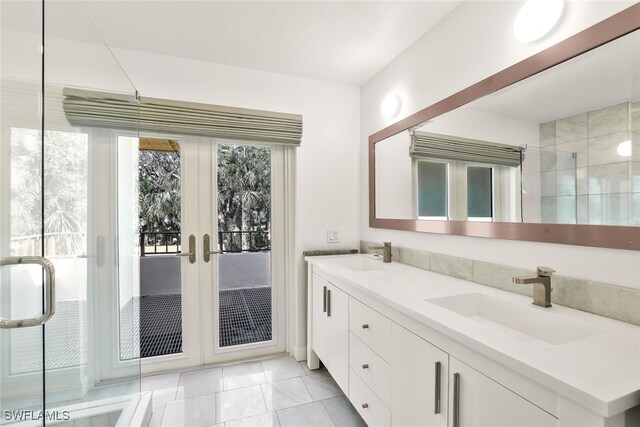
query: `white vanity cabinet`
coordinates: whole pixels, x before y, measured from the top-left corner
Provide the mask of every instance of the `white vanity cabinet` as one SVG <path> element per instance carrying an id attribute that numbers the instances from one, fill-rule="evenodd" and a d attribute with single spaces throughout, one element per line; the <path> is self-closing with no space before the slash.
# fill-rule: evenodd
<path id="1" fill-rule="evenodd" d="M 349 299 L 347 294 L 321 277 L 313 274 L 312 328 L 313 340 L 312 348 L 340 387 L 346 393 L 348 389 L 349 367 Z"/>
<path id="2" fill-rule="evenodd" d="M 558 419 L 481 373 L 453 357 L 449 359 L 449 427 L 557 427 Z"/>
<path id="3" fill-rule="evenodd" d="M 312 369 L 318 368 L 320 359 L 369 427 L 411 427 L 415 426 L 462 427 L 640 427 L 640 406 L 609 415 L 596 413 L 599 408 L 578 404 L 571 394 L 551 389 L 549 385 L 525 375 L 498 359 L 451 337 L 451 331 L 429 322 L 429 313 L 425 314 L 426 321 L 409 317 L 402 307 L 407 299 L 406 295 L 397 299 L 389 292 L 382 298 L 376 294 L 379 288 L 388 287 L 393 273 L 404 267 L 396 267 L 383 275 L 347 274 L 343 278 L 338 269 L 326 271 L 322 269 L 322 261 L 315 261 L 309 271 L 307 364 Z M 359 288 L 358 279 L 367 284 L 368 288 Z M 457 327 L 454 316 L 448 327 Z"/>
<path id="4" fill-rule="evenodd" d="M 392 358 L 392 407 L 392 426 L 424 426 L 447 427 L 448 389 L 448 371 L 449 355 L 426 341 L 397 324 L 393 323 L 391 344 Z"/>

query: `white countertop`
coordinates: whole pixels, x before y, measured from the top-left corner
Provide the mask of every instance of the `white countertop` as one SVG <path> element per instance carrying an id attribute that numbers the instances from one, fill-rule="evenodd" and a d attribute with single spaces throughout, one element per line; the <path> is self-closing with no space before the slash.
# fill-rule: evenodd
<path id="1" fill-rule="evenodd" d="M 363 257 L 371 258 L 367 255 L 329 256 L 306 257 L 307 261 L 316 268 L 343 281 L 369 297 L 385 304 L 488 357 L 510 368 L 605 417 L 612 416 L 640 404 L 640 327 L 626 323 L 557 305 L 547 308 L 531 306 L 532 298 L 398 263 L 384 263 L 380 262 L 380 271 L 355 271 L 344 266 L 345 262 L 359 263 Z M 587 324 L 603 330 L 598 334 L 562 344 L 555 345 L 535 340 L 520 340 L 491 325 L 487 325 L 425 301 L 427 299 L 458 295 L 470 293 L 480 293 L 522 306 L 522 310 L 540 310 Z"/>

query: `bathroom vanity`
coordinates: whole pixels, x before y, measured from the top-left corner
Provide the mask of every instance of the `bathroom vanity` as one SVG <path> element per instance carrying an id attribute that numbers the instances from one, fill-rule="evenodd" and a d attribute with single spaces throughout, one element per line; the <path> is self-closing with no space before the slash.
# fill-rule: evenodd
<path id="1" fill-rule="evenodd" d="M 479 426 L 533 426 L 628 427 L 640 425 L 640 327 L 557 305 L 546 308 L 531 305 L 531 298 L 397 263 L 383 263 L 366 255 L 308 257 L 308 322 L 307 364 L 311 370 L 323 364 L 369 426 L 445 426 L 456 427 Z"/>

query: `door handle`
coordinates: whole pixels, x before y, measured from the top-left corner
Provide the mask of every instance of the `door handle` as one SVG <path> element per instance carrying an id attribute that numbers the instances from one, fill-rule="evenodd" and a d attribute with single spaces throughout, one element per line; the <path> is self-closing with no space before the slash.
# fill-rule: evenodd
<path id="1" fill-rule="evenodd" d="M 45 273 L 44 294 L 44 311 L 42 315 L 34 318 L 20 319 L 4 319 L 0 317 L 0 328 L 6 329 L 36 326 L 43 324 L 55 313 L 56 302 L 55 291 L 55 269 L 53 263 L 44 257 L 28 256 L 22 257 L 12 257 L 0 258 L 0 267 L 11 265 L 25 265 L 29 264 L 36 265 L 40 265 L 43 269 Z"/>
<path id="2" fill-rule="evenodd" d="M 330 289 L 327 289 L 326 293 L 327 297 L 326 311 L 327 317 L 330 317 L 331 315 L 331 293 Z"/>
<path id="3" fill-rule="evenodd" d="M 176 256 L 185 257 L 189 257 L 188 259 L 191 264 L 195 263 L 196 259 L 196 242 L 195 235 L 191 234 L 188 239 L 189 252 L 183 252 L 176 254 Z"/>
<path id="4" fill-rule="evenodd" d="M 211 258 L 211 255 L 217 254 L 221 254 L 222 252 L 223 251 L 211 250 L 210 249 L 211 240 L 209 234 L 204 234 L 203 239 L 203 256 L 204 262 L 209 262 Z"/>
<path id="5" fill-rule="evenodd" d="M 327 286 L 323 286 L 323 313 L 326 313 L 327 311 Z"/>

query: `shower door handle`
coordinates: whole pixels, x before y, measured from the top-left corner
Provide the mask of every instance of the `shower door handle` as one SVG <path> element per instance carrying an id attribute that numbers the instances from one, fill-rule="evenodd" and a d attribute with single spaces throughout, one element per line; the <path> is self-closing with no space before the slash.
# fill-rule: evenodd
<path id="1" fill-rule="evenodd" d="M 195 235 L 191 234 L 188 239 L 189 248 L 189 252 L 183 253 L 177 253 L 176 256 L 184 257 L 188 257 L 189 262 L 193 264 L 196 260 L 196 250 Z"/>
<path id="2" fill-rule="evenodd" d="M 217 254 L 221 254 L 223 252 L 215 250 L 210 250 L 211 243 L 210 240 L 211 240 L 209 234 L 204 234 L 203 239 L 203 256 L 204 262 L 209 262 L 211 258 L 211 255 Z"/>
<path id="3" fill-rule="evenodd" d="M 0 258 L 0 267 L 14 265 L 38 265 L 42 267 L 45 273 L 44 294 L 44 311 L 42 315 L 37 317 L 24 319 L 4 319 L 0 316 L 0 328 L 5 329 L 18 328 L 36 326 L 43 324 L 55 313 L 56 300 L 55 293 L 55 269 L 53 264 L 47 259 L 43 257 L 31 256 L 25 256 L 21 257 L 12 257 Z"/>

